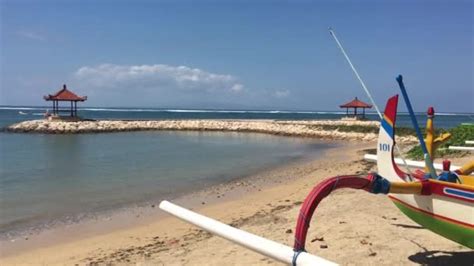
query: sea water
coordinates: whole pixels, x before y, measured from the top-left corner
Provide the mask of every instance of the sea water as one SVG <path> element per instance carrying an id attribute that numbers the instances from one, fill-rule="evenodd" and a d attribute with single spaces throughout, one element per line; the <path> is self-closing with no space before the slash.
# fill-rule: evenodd
<path id="1" fill-rule="evenodd" d="M 311 156 L 315 157 L 333 145 L 312 140 L 281 137 L 259 134 L 204 132 L 161 132 L 148 131 L 99 134 L 59 135 L 0 133 L 1 166 L 0 171 L 0 238 L 7 238 L 21 231 L 46 227 L 63 222 L 78 221 L 95 213 L 105 212 L 164 199 L 170 199 L 184 193 L 249 175 L 274 166 Z"/>
<path id="2" fill-rule="evenodd" d="M 116 119 L 133 120 L 156 119 L 263 119 L 286 120 L 307 120 L 340 119 L 346 115 L 346 112 L 323 111 L 296 111 L 274 110 L 207 110 L 173 109 L 139 108 L 79 108 L 78 112 L 80 116 L 93 119 Z M 0 106 L 0 127 L 24 120 L 38 119 L 42 117 L 45 112 L 50 107 L 18 107 Z M 450 128 L 455 127 L 462 123 L 474 123 L 474 113 L 436 113 L 435 124 L 436 128 Z M 399 112 L 397 118 L 397 125 L 404 127 L 412 127 L 411 119 L 408 114 Z M 424 126 L 427 118 L 425 113 L 417 113 L 416 116 L 420 126 Z M 373 113 L 366 113 L 367 120 L 380 120 L 377 114 Z"/>
<path id="3" fill-rule="evenodd" d="M 308 139 L 280 137 L 260 134 L 207 132 L 161 132 L 147 131 L 97 134 L 58 135 L 36 134 L 19 134 L 0 132 L 0 238 L 16 232 L 68 220 L 77 220 L 92 213 L 98 213 L 166 198 L 245 176 L 280 164 L 305 157 L 316 156 L 333 145 Z M 321 112 L 201 110 L 181 110 L 104 108 L 86 108 L 79 111 L 80 116 L 97 119 L 322 119 L 337 119 L 345 115 L 341 113 Z M 40 119 L 44 108 L 32 107 L 0 107 L 0 128 L 23 120 Z M 444 114 L 436 117 L 436 127 L 453 127 L 463 122 L 472 122 L 472 114 Z M 409 125 L 408 116 L 400 115 L 398 124 Z M 419 114 L 419 119 L 424 121 L 423 114 Z M 369 118 L 377 119 L 373 114 Z"/>

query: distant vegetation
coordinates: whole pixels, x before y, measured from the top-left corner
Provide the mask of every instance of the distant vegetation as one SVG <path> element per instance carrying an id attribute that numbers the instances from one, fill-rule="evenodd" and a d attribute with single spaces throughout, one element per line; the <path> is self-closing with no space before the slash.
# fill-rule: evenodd
<path id="1" fill-rule="evenodd" d="M 474 140 L 474 125 L 461 125 L 454 128 L 448 130 L 442 129 L 437 130 L 436 134 L 447 132 L 451 133 L 451 138 L 445 143 L 440 146 L 436 152 L 436 156 L 440 157 L 447 155 L 454 155 L 458 156 L 466 154 L 468 152 L 462 151 L 448 150 L 448 146 L 466 146 L 465 141 L 468 140 Z M 419 160 L 423 159 L 423 154 L 420 146 L 418 145 L 411 149 L 408 153 L 408 157 L 413 159 L 417 159 Z"/>
<path id="2" fill-rule="evenodd" d="M 379 132 L 379 126 L 375 126 L 355 125 L 322 125 L 324 126 L 317 125 L 319 126 L 314 126 L 320 128 L 321 128 L 325 130 L 337 130 L 341 132 L 346 132 L 367 133 L 373 133 L 378 134 Z M 406 136 L 411 135 L 415 136 L 415 130 L 410 128 L 401 127 L 397 127 L 395 130 L 397 136 Z"/>
<path id="3" fill-rule="evenodd" d="M 468 153 L 468 152 L 463 151 L 448 150 L 448 146 L 465 146 L 465 140 L 474 140 L 474 125 L 460 125 L 454 128 L 448 129 L 439 128 L 435 130 L 436 137 L 437 135 L 447 132 L 452 134 L 451 138 L 445 143 L 440 146 L 436 152 L 436 156 L 440 157 L 448 155 L 458 156 L 462 156 Z M 325 130 L 337 130 L 341 132 L 373 133 L 378 134 L 379 130 L 379 126 L 348 125 L 321 125 L 316 126 Z M 416 145 L 406 153 L 410 159 L 423 160 L 423 154 L 420 145 Z M 397 127 L 395 131 L 397 136 L 416 136 L 416 132 L 413 128 L 401 127 Z M 425 134 L 425 128 L 421 127 L 420 130 Z"/>

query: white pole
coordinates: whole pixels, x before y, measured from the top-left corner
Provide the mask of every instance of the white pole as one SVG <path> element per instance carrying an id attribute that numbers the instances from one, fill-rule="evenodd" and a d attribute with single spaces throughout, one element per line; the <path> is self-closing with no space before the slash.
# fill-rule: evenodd
<path id="1" fill-rule="evenodd" d="M 349 64 L 350 66 L 366 93 L 376 110 L 381 120 L 383 117 L 375 102 L 365 84 L 358 73 L 345 51 L 334 32 L 330 27 L 329 30 L 330 33 L 333 37 L 341 51 L 344 56 L 346 60 Z"/>
<path id="2" fill-rule="evenodd" d="M 406 160 L 406 164 L 407 162 L 410 166 L 418 168 L 423 168 L 425 167 L 425 163 L 424 161 L 420 161 Z M 364 157 L 365 160 L 375 162 L 377 161 L 377 155 L 373 154 L 365 154 Z M 438 170 L 443 170 L 443 168 L 442 164 L 436 163 L 434 163 L 434 168 Z M 403 160 L 402 162 L 401 158 L 395 158 L 394 160 L 397 165 L 399 165 L 403 164 Z M 460 166 L 452 165 L 451 164 L 451 169 L 452 171 L 456 170 L 460 168 Z"/>
<path id="3" fill-rule="evenodd" d="M 474 140 L 466 140 L 465 143 L 468 144 L 474 144 Z"/>
<path id="4" fill-rule="evenodd" d="M 219 236 L 237 244 L 284 263 L 291 264 L 293 263 L 293 258 L 295 254 L 294 250 L 290 247 L 262 237 L 250 233 L 230 226 L 186 209 L 167 201 L 162 201 L 159 206 L 162 210 L 179 218 L 185 221 L 201 228 L 211 233 Z M 335 263 L 305 252 L 301 252 L 296 259 L 296 265 L 337 265 Z"/>
<path id="5" fill-rule="evenodd" d="M 382 113 L 380 111 L 377 105 L 371 95 L 368 89 L 353 65 L 350 59 L 346 53 L 342 45 L 339 41 L 335 33 L 332 29 L 333 28 L 329 28 L 330 33 L 333 37 L 345 58 L 348 63 L 365 91 L 370 100 L 372 104 L 375 108 L 378 114 L 380 119 L 383 119 Z M 406 167 L 409 174 L 408 177 L 411 181 L 412 179 L 410 175 L 411 175 L 411 170 L 408 164 L 406 163 L 402 153 L 399 147 L 400 144 L 396 145 L 395 146 L 395 147 L 403 162 Z"/>
<path id="6" fill-rule="evenodd" d="M 449 146 L 449 148 L 448 146 L 449 150 L 454 150 L 469 151 L 474 151 L 474 147 L 470 147 L 456 146 Z"/>

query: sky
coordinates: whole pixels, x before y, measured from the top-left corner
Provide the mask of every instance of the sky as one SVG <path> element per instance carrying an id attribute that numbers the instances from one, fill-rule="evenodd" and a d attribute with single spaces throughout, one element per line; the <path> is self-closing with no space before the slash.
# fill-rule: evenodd
<path id="1" fill-rule="evenodd" d="M 354 1 L 139 1 L 12 1 L 0 0 L 1 44 L 0 53 L 0 105 L 24 105 L 45 106 L 43 95 L 55 93 L 64 84 L 78 95 L 88 95 L 88 101 L 78 106 L 113 107 L 128 107 L 278 110 L 338 110 L 338 106 L 355 98 L 369 101 L 328 31 L 328 26 L 333 28 L 380 108 L 384 106 L 387 98 L 400 92 L 394 77 L 402 74 L 415 111 L 424 111 L 430 106 L 441 112 L 474 112 L 473 52 L 474 33 L 473 2 L 468 0 L 424 1 L 417 0 L 385 1 L 368 0 Z"/>

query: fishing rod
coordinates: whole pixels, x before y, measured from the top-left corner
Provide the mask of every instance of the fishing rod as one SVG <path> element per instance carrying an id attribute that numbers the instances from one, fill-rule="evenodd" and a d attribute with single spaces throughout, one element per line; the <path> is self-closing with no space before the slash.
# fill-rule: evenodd
<path id="1" fill-rule="evenodd" d="M 335 33 L 331 27 L 330 26 L 329 31 L 332 37 L 333 37 L 345 58 L 346 60 L 350 66 L 353 72 L 359 81 L 362 87 L 366 93 L 372 104 L 375 108 L 378 115 L 380 119 L 383 119 L 383 116 L 374 100 L 372 96 L 362 79 L 352 63 L 338 39 Z M 400 149 L 400 144 L 396 145 L 395 144 L 396 149 L 402 160 L 409 174 L 408 177 L 412 182 L 412 176 L 411 178 L 412 173 L 410 168 L 403 155 Z"/>
<path id="2" fill-rule="evenodd" d="M 420 143 L 421 148 L 424 154 L 424 157 L 425 163 L 429 170 L 431 178 L 436 179 L 437 177 L 436 172 L 434 168 L 433 163 L 429 154 L 424 140 L 419 127 L 409 98 L 407 94 L 406 89 L 403 82 L 403 78 L 400 74 L 396 79 L 398 83 L 403 96 L 412 121 L 412 123 L 414 127 L 418 138 Z"/>

